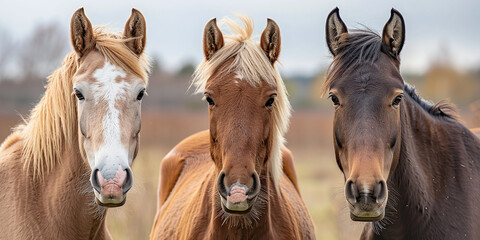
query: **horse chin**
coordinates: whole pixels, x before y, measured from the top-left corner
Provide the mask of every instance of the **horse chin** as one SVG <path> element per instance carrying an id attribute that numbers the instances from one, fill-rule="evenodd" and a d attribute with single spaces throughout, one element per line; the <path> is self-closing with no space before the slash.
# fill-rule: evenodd
<path id="1" fill-rule="evenodd" d="M 224 212 L 225 212 L 232 215 L 243 215 L 247 214 L 252 210 L 255 199 L 250 200 L 246 199 L 247 200 L 237 203 L 232 203 L 228 201 L 222 197 L 220 197 L 221 199 L 221 206 Z"/>
<path id="2" fill-rule="evenodd" d="M 353 209 L 351 209 L 350 214 L 350 216 L 353 221 L 368 222 L 374 222 L 379 221 L 383 219 L 385 215 L 385 211 L 384 208 L 380 208 L 374 211 L 368 211 L 362 212 L 356 211 Z"/>
<path id="3" fill-rule="evenodd" d="M 122 201 L 118 203 L 108 203 L 108 202 L 106 203 L 102 202 L 97 198 L 95 196 L 95 200 L 96 202 L 99 206 L 111 208 L 123 206 L 124 205 L 126 201 L 126 197 L 123 198 L 123 201 Z"/>
<path id="4" fill-rule="evenodd" d="M 100 194 L 97 193 L 96 190 L 94 190 L 95 194 L 95 201 L 99 206 L 111 208 L 123 206 L 125 204 L 126 200 L 126 195 L 124 194 L 120 197 L 110 198 L 112 197 L 105 197 Z"/>

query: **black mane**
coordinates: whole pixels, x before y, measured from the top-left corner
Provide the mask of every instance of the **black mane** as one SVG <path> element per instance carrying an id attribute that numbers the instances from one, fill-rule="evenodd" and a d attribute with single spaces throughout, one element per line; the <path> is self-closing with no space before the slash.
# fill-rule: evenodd
<path id="1" fill-rule="evenodd" d="M 420 97 L 417 93 L 415 87 L 405 82 L 404 87 L 404 92 L 407 94 L 425 110 L 432 115 L 435 116 L 447 117 L 455 120 L 459 120 L 459 116 L 455 106 L 447 100 L 443 100 L 435 104 Z"/>

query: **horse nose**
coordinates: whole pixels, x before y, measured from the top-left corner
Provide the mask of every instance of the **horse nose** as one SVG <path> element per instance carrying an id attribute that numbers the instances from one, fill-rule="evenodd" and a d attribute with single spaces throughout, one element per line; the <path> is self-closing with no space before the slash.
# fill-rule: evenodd
<path id="1" fill-rule="evenodd" d="M 125 194 L 130 190 L 133 184 L 133 175 L 131 169 L 128 167 L 123 169 L 119 166 L 117 170 L 112 171 L 104 170 L 103 171 L 96 167 L 92 172 L 90 180 L 93 188 L 100 194 L 106 193 L 107 189 L 105 188 L 112 188 L 108 190 L 112 194 L 116 195 Z"/>
<path id="2" fill-rule="evenodd" d="M 259 177 L 257 173 L 253 173 L 252 175 L 253 181 L 252 185 L 248 192 L 247 191 L 248 199 L 250 200 L 256 197 L 260 192 L 260 181 Z"/>
<path id="3" fill-rule="evenodd" d="M 91 174 L 90 181 L 93 188 L 99 193 L 101 192 L 101 189 L 100 184 L 98 180 L 97 175 L 99 171 L 98 167 L 97 169 L 96 167 L 92 172 Z"/>
<path id="4" fill-rule="evenodd" d="M 217 180 L 217 190 L 220 195 L 225 199 L 227 199 L 227 190 L 224 183 L 225 175 L 225 173 L 223 172 L 221 172 Z"/>
<path id="5" fill-rule="evenodd" d="M 238 182 L 232 184 L 227 188 L 225 184 L 225 178 L 226 174 L 222 171 L 219 175 L 217 182 L 217 190 L 220 195 L 225 199 L 233 199 L 232 195 L 236 196 L 241 195 L 245 196 L 248 200 L 252 200 L 259 194 L 261 189 L 259 176 L 256 172 L 251 175 L 252 179 L 252 185 L 249 187 L 245 185 Z"/>
<path id="6" fill-rule="evenodd" d="M 355 182 L 351 180 L 348 180 L 345 186 L 345 194 L 347 201 L 353 205 L 357 203 L 370 204 L 378 204 L 383 203 L 387 195 L 387 190 L 385 181 L 383 180 L 375 183 L 371 191 L 369 187 L 361 187 Z"/>
<path id="7" fill-rule="evenodd" d="M 122 189 L 124 194 L 125 194 L 130 190 L 133 185 L 133 175 L 132 170 L 128 167 L 123 171 L 126 171 L 126 177 L 124 182 L 123 185 Z"/>

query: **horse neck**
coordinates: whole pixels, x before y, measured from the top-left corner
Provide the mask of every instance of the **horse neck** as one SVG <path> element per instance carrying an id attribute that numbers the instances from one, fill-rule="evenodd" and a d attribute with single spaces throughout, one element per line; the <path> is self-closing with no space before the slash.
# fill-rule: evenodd
<path id="1" fill-rule="evenodd" d="M 44 213 L 46 217 L 56 223 L 56 228 L 61 232 L 67 233 L 72 229 L 76 229 L 75 233 L 85 237 L 103 239 L 103 234 L 105 234 L 105 223 L 106 209 L 95 204 L 93 191 L 89 181 L 90 173 L 90 169 L 81 155 L 77 139 L 71 139 L 71 144 L 60 154 L 61 158 L 59 162 L 53 170 L 41 180 L 33 180 L 33 191 L 38 197 Z"/>
<path id="2" fill-rule="evenodd" d="M 53 121 L 46 121 L 42 124 L 57 124 L 49 127 L 60 129 L 58 134 L 48 136 L 51 142 L 59 142 L 62 149 L 56 149 L 58 154 L 53 154 L 55 157 L 53 168 L 46 172 L 40 177 L 34 172 L 34 168 L 30 167 L 26 169 L 25 180 L 24 182 L 29 183 L 30 192 L 37 197 L 38 203 L 42 205 L 42 210 L 46 217 L 55 221 L 59 230 L 64 229 L 74 229 L 73 226 L 77 229 L 74 233 L 84 236 L 95 236 L 102 238 L 106 212 L 105 208 L 97 206 L 94 201 L 93 191 L 89 181 L 90 174 L 90 170 L 86 160 L 82 156 L 80 146 L 78 140 L 78 124 L 76 118 L 72 118 L 64 123 L 70 126 L 63 128 L 59 127 L 57 123 Z M 47 87 L 47 92 L 39 104 L 36 108 L 43 108 L 53 101 L 55 97 L 65 95 L 70 96 L 71 86 L 59 86 L 58 81 L 71 81 L 71 79 L 64 79 L 59 77 L 50 82 L 53 86 Z M 63 109 L 52 109 L 55 111 L 62 111 L 66 108 L 72 107 L 71 102 L 65 101 Z M 41 118 L 43 114 L 48 114 L 48 112 L 39 110 L 36 118 Z M 32 130 L 27 126 L 24 131 Z M 47 162 L 41 162 L 41 164 L 47 165 Z M 34 118 L 33 122 L 39 120 Z M 70 131 L 68 134 L 64 131 Z M 59 70 L 55 73 L 58 74 Z"/>
<path id="3" fill-rule="evenodd" d="M 479 141 L 462 125 L 456 121 L 443 116 L 434 116 L 407 95 L 401 109 L 401 144 L 398 164 L 393 173 L 390 174 L 388 185 L 390 194 L 386 210 L 390 211 L 393 219 L 387 219 L 394 224 L 386 231 L 394 232 L 398 230 L 397 234 L 404 234 L 406 229 L 402 229 L 402 225 L 410 224 L 419 230 L 428 228 L 427 224 L 432 215 L 436 205 L 435 199 L 448 196 L 450 188 L 447 186 L 456 186 L 457 182 L 472 172 L 479 171 L 480 167 L 474 165 L 474 154 L 468 154 L 467 151 L 475 151 L 478 157 L 480 153 Z M 386 218 L 389 214 L 387 211 Z"/>

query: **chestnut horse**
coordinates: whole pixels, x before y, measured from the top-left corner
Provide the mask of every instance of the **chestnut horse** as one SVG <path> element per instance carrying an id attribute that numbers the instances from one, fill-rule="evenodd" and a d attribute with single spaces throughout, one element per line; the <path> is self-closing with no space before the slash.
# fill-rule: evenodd
<path id="1" fill-rule="evenodd" d="M 123 205 L 126 199 L 126 194 L 132 185 L 133 178 L 130 166 L 138 151 L 138 136 L 140 129 L 140 107 L 147 83 L 148 63 L 143 53 L 145 42 L 145 19 L 139 11 L 134 9 L 126 25 L 123 35 L 108 32 L 102 28 L 93 28 L 82 7 L 74 13 L 71 22 L 71 39 L 74 50 L 66 56 L 61 67 L 50 76 L 45 94 L 33 110 L 25 124 L 19 126 L 5 141 L 0 148 L 0 214 L 1 238 L 10 239 L 111 239 L 105 225 L 106 207 L 114 207 Z"/>
<path id="2" fill-rule="evenodd" d="M 405 23 L 399 12 L 393 9 L 381 36 L 369 30 L 354 30 L 349 32 L 340 17 L 338 7 L 329 14 L 326 24 L 326 40 L 334 59 L 328 71 L 323 93 L 328 92 L 335 108 L 333 134 L 335 154 L 338 165 L 345 178 L 345 194 L 351 218 L 356 221 L 368 221 L 361 239 L 480 239 L 480 207 L 478 203 L 480 196 L 480 139 L 458 121 L 453 105 L 443 101 L 434 105 L 424 100 L 418 95 L 413 87 L 403 81 L 399 70 L 400 60 L 399 56 L 405 39 Z"/>
<path id="3" fill-rule="evenodd" d="M 268 19 L 266 28 L 262 34 L 260 44 L 250 39 L 253 31 L 253 23 L 251 19 L 241 16 L 245 29 L 228 18 L 225 22 L 234 34 L 224 38 L 214 19 L 208 22 L 204 30 L 203 47 L 205 59 L 195 71 L 193 83 L 203 95 L 208 104 L 210 129 L 193 135 L 180 142 L 162 161 L 157 213 L 150 239 L 315 239 L 312 221 L 299 193 L 292 156 L 284 146 L 283 134 L 287 131 L 290 114 L 290 107 L 284 84 L 275 65 L 280 52 L 280 30 L 274 20 Z"/>

